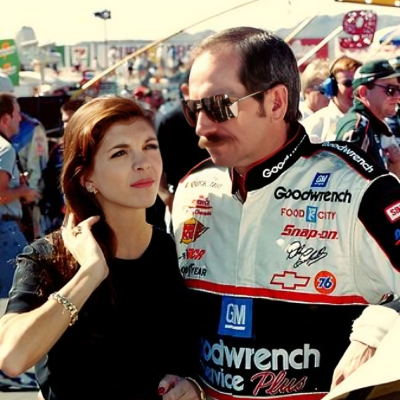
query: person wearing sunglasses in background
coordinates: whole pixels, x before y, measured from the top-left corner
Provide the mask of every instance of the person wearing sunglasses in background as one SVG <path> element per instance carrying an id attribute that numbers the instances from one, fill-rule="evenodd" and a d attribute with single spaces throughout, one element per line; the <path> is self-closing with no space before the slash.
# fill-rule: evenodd
<path id="1" fill-rule="evenodd" d="M 341 56 L 333 61 L 329 70 L 329 77 L 325 80 L 321 86 L 322 91 L 326 97 L 330 99 L 328 106 L 317 111 L 301 121 L 312 141 L 317 142 L 335 140 L 337 135 L 335 133 L 337 121 L 350 109 L 353 104 L 353 90 L 352 85 L 355 72 L 362 64 L 355 59 L 347 56 Z"/>
<path id="2" fill-rule="evenodd" d="M 349 335 L 353 321 L 369 303 L 378 304 L 386 293 L 400 293 L 400 264 L 399 249 L 392 237 L 394 229 L 400 229 L 400 185 L 397 179 L 378 165 L 358 147 L 348 143 L 343 146 L 334 142 L 312 143 L 300 122 L 299 101 L 300 82 L 296 59 L 288 44 L 271 32 L 250 27 L 238 27 L 222 31 L 205 39 L 192 50 L 193 62 L 188 85 L 184 91 L 183 109 L 188 122 L 196 128 L 200 147 L 207 149 L 211 157 L 192 169 L 180 182 L 175 195 L 172 219 L 180 270 L 193 297 L 193 308 L 198 326 L 198 376 L 208 396 L 214 399 L 241 398 L 252 399 L 263 398 L 286 399 L 294 395 L 299 400 L 319 400 L 329 391 L 334 370 L 349 342 Z M 386 308 L 375 304 L 379 316 L 383 318 Z"/>
<path id="3" fill-rule="evenodd" d="M 400 100 L 400 72 L 395 70 L 385 58 L 367 62 L 356 71 L 353 82 L 354 94 L 353 107 L 338 122 L 336 128 L 336 140 L 351 141 L 368 153 L 378 164 L 400 177 L 400 149 L 393 135 L 384 119 L 395 114 L 397 105 Z"/>

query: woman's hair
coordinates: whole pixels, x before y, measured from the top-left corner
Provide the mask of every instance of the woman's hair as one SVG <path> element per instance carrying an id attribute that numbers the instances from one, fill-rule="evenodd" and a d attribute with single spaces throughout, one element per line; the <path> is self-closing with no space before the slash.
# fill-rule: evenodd
<path id="1" fill-rule="evenodd" d="M 71 212 L 74 216 L 76 225 L 91 216 L 100 215 L 100 219 L 92 228 L 93 235 L 103 250 L 107 263 L 115 256 L 116 247 L 115 237 L 105 218 L 104 213 L 94 194 L 87 191 L 84 184 L 94 169 L 94 157 L 106 133 L 113 124 L 122 121 L 134 121 L 140 118 L 147 120 L 152 127 L 152 121 L 147 118 L 141 106 L 133 100 L 119 97 L 100 97 L 92 100 L 80 107 L 74 114 L 65 130 L 64 137 L 64 158 L 61 176 L 61 187 L 64 194 L 66 206 L 66 219 Z"/>

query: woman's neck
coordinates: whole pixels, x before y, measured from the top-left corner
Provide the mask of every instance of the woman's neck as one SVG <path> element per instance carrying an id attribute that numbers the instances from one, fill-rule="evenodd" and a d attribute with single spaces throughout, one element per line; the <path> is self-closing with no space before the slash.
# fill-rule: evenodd
<path id="1" fill-rule="evenodd" d="M 152 226 L 146 222 L 146 217 L 145 210 L 143 209 L 129 215 L 122 216 L 110 215 L 106 215 L 107 222 L 110 226 L 115 234 L 117 246 L 116 251 L 116 257 L 123 259 L 137 259 L 145 252 L 151 240 L 152 232 Z"/>

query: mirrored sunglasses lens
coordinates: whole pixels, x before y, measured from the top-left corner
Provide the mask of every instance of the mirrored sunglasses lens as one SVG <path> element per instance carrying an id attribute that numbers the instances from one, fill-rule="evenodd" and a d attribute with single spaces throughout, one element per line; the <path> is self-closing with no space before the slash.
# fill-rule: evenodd
<path id="1" fill-rule="evenodd" d="M 225 95 L 217 95 L 211 97 L 202 99 L 203 106 L 208 116 L 213 122 L 217 122 L 219 123 L 227 121 L 229 119 L 226 102 Z"/>
<path id="2" fill-rule="evenodd" d="M 192 110 L 196 109 L 196 105 L 194 101 L 189 101 L 184 101 L 182 102 L 183 106 L 183 111 L 187 121 L 192 127 L 195 127 L 197 118 L 196 117 L 196 113 Z"/>

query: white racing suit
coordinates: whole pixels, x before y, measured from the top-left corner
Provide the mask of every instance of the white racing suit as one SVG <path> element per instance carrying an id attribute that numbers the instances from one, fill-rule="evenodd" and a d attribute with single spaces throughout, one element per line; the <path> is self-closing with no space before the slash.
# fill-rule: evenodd
<path id="1" fill-rule="evenodd" d="M 301 125 L 295 125 L 292 139 L 276 154 L 252 167 L 244 177 L 247 196 L 244 204 L 237 198 L 230 168 L 217 167 L 209 159 L 192 170 L 179 184 L 173 206 L 173 223 L 181 271 L 194 298 L 193 311 L 199 324 L 199 375 L 208 396 L 220 400 L 232 398 L 249 399 L 257 398 L 276 399 L 319 400 L 329 391 L 334 369 L 348 345 L 352 322 L 368 304 L 379 304 L 390 294 L 400 293 L 400 186 L 398 180 L 374 163 L 364 152 L 347 142 L 331 142 L 312 144 Z"/>

